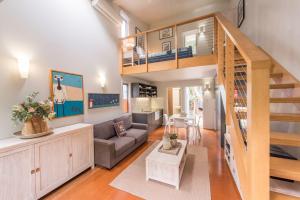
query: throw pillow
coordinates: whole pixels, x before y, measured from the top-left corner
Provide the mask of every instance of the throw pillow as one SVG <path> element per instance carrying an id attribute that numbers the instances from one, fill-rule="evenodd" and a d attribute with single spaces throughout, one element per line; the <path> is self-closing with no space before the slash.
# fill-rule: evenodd
<path id="1" fill-rule="evenodd" d="M 118 136 L 118 137 L 122 137 L 126 135 L 126 130 L 124 124 L 124 122 L 122 121 L 118 121 L 120 122 L 114 123 L 114 127 L 116 132 Z"/>

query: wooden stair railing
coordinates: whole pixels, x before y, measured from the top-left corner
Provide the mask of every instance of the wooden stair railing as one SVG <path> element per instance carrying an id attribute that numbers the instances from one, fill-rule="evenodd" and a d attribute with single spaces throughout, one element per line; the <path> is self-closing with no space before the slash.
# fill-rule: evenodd
<path id="1" fill-rule="evenodd" d="M 221 14 L 217 13 L 215 16 L 218 22 L 217 37 L 218 82 L 225 86 L 226 96 L 226 122 L 230 129 L 230 133 L 233 140 L 233 146 L 242 193 L 243 199 L 248 200 L 266 200 L 270 198 L 269 178 L 270 172 L 270 149 L 270 135 L 269 124 L 270 120 L 269 109 L 269 82 L 271 62 L 268 56 L 262 51 Z M 234 97 L 238 95 L 244 95 L 244 100 L 240 102 L 242 106 L 235 105 Z M 241 127 L 246 119 L 246 129 Z M 240 80 L 234 78 L 237 74 Z M 239 89 L 235 86 L 240 85 Z M 243 139 L 242 135 L 246 136 Z"/>

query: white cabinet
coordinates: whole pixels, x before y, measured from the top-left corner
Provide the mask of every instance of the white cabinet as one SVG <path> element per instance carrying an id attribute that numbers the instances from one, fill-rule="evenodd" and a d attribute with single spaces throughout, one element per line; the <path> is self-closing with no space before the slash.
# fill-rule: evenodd
<path id="1" fill-rule="evenodd" d="M 69 167 L 70 165 L 70 160 L 69 155 L 70 157 L 69 144 L 69 136 L 65 136 L 67 137 L 62 137 L 56 138 L 46 142 L 39 143 L 35 145 L 35 156 L 36 178 L 36 184 L 37 182 L 36 189 L 37 197 L 39 198 L 46 194 L 54 189 L 62 183 L 67 181 L 70 175 Z"/>
<path id="2" fill-rule="evenodd" d="M 88 124 L 76 124 L 71 126 L 55 129 L 53 134 L 48 136 L 31 140 L 23 140 L 15 138 L 0 140 L 0 200 L 30 200 L 40 198 L 88 168 L 94 166 L 93 131 L 93 126 Z"/>
<path id="3" fill-rule="evenodd" d="M 93 160 L 91 155 L 93 151 L 93 137 L 89 134 L 88 134 L 84 131 L 78 131 L 70 136 L 71 144 L 71 175 L 74 176 L 81 172 L 88 167 L 91 166 L 92 160 Z"/>
<path id="4" fill-rule="evenodd" d="M 35 198 L 35 190 L 34 157 L 34 146 L 29 146 L 24 148 L 21 148 L 4 153 L 0 154 L 0 200 L 30 200 Z"/>

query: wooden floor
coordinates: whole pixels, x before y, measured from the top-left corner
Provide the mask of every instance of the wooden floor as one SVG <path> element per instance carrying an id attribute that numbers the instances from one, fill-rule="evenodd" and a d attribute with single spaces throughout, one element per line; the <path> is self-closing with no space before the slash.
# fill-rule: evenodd
<path id="1" fill-rule="evenodd" d="M 150 134 L 148 142 L 122 161 L 115 167 L 111 170 L 104 169 L 96 166 L 94 170 L 89 170 L 48 195 L 43 199 L 52 200 L 96 200 L 131 200 L 142 199 L 125 192 L 114 188 L 108 185 L 110 182 L 139 156 L 143 152 L 156 140 L 162 139 L 163 129 L 161 128 Z M 240 197 L 229 170 L 224 160 L 223 151 L 220 146 L 218 134 L 214 131 L 206 130 L 202 130 L 202 139 L 199 141 L 196 137 L 189 142 L 195 145 L 201 145 L 208 148 L 208 154 L 210 170 L 210 181 L 212 200 L 240 200 Z M 185 137 L 181 133 L 180 138 Z"/>

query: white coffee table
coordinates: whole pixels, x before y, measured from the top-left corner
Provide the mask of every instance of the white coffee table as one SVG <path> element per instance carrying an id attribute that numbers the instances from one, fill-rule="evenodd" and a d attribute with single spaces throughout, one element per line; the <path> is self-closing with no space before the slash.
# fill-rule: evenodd
<path id="1" fill-rule="evenodd" d="M 157 146 L 146 158 L 146 178 L 147 182 L 150 179 L 158 181 L 172 185 L 176 187 L 176 189 L 179 189 L 180 182 L 183 172 L 185 165 L 187 154 L 187 141 L 185 140 L 178 140 L 182 145 L 182 146 L 178 154 L 179 155 L 173 155 L 159 152 L 158 149 L 161 147 L 162 143 L 161 141 Z"/>

